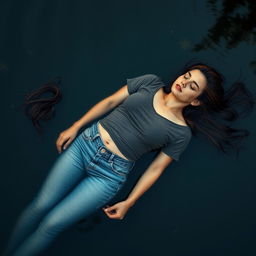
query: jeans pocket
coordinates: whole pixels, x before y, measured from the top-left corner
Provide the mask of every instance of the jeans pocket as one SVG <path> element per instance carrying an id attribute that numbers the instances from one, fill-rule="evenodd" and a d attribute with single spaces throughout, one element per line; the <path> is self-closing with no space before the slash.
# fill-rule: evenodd
<path id="1" fill-rule="evenodd" d="M 132 163 L 131 165 L 122 163 L 118 161 L 112 161 L 110 162 L 111 168 L 111 170 L 115 173 L 120 176 L 126 177 L 131 169 L 133 168 L 134 164 Z"/>

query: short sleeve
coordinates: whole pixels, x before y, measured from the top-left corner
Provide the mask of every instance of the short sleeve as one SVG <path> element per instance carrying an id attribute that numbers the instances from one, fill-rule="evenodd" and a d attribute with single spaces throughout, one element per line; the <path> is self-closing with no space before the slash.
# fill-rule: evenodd
<path id="1" fill-rule="evenodd" d="M 163 152 L 174 159 L 174 160 L 179 161 L 179 159 L 182 153 L 184 152 L 188 145 L 191 139 L 191 134 L 186 137 L 186 138 L 172 142 L 171 142 L 164 147 L 162 148 L 162 152 Z"/>
<path id="2" fill-rule="evenodd" d="M 139 76 L 132 78 L 127 78 L 127 83 L 129 95 L 130 95 L 138 91 L 142 86 L 146 86 L 155 81 L 158 79 L 158 76 L 154 74 L 144 74 L 146 75 Z"/>

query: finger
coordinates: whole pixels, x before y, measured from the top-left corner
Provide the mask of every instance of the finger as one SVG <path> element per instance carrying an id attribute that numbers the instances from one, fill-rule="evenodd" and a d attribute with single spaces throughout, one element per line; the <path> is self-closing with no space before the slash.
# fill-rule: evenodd
<path id="1" fill-rule="evenodd" d="M 59 142 L 57 145 L 57 149 L 60 154 L 62 150 L 62 142 Z"/>
<path id="2" fill-rule="evenodd" d="M 61 152 L 62 140 L 62 139 L 59 135 L 59 139 L 58 137 L 56 144 L 58 152 L 60 153 Z"/>
<path id="3" fill-rule="evenodd" d="M 58 153 L 62 152 L 61 151 L 61 145 L 58 143 L 56 144 Z"/>
<path id="4" fill-rule="evenodd" d="M 114 210 L 111 210 L 111 211 L 107 209 L 103 209 L 103 210 L 105 213 L 105 215 L 106 213 L 108 217 L 112 217 L 116 215 L 118 213 Z"/>
<path id="5" fill-rule="evenodd" d="M 71 144 L 72 140 L 71 138 L 70 141 L 69 139 L 63 147 L 63 149 L 65 149 Z"/>
<path id="6" fill-rule="evenodd" d="M 115 210 L 110 210 L 112 211 L 108 211 L 106 212 L 110 215 L 108 216 L 114 216 L 118 215 L 117 211 Z"/>
<path id="7" fill-rule="evenodd" d="M 58 153 L 59 151 L 59 145 L 58 147 L 59 143 L 58 145 L 59 137 L 56 141 L 56 146 Z"/>
<path id="8" fill-rule="evenodd" d="M 105 211 L 109 206 L 110 205 L 105 205 L 107 206 L 102 207 L 102 209 L 105 213 Z"/>
<path id="9" fill-rule="evenodd" d="M 111 211 L 116 209 L 116 206 L 114 205 L 112 206 L 110 206 L 106 208 L 107 211 Z"/>
<path id="10" fill-rule="evenodd" d="M 115 215 L 117 214 L 114 214 L 112 215 L 106 212 L 105 212 L 108 217 L 112 219 L 116 219 L 119 218 Z"/>
<path id="11" fill-rule="evenodd" d="M 104 212 L 109 213 L 111 211 L 107 208 L 103 208 Z"/>
<path id="12" fill-rule="evenodd" d="M 62 151 L 62 147 L 66 140 L 65 138 L 61 138 L 59 142 L 58 147 L 59 153 L 63 152 Z"/>

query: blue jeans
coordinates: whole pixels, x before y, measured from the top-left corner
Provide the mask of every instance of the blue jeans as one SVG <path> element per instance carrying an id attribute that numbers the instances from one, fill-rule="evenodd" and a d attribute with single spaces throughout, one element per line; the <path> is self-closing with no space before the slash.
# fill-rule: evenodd
<path id="1" fill-rule="evenodd" d="M 114 197 L 124 184 L 130 171 L 134 168 L 135 162 L 123 158 L 107 149 L 103 143 L 98 130 L 98 121 L 95 121 L 91 126 L 83 130 L 66 149 L 58 156 L 38 193 L 22 213 L 17 221 L 5 251 L 4 255 L 26 256 L 37 255 L 47 248 L 59 233 L 101 208 Z"/>

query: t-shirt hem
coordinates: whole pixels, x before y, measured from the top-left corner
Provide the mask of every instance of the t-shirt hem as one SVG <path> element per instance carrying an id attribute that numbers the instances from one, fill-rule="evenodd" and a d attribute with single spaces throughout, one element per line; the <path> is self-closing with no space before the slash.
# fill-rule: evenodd
<path id="1" fill-rule="evenodd" d="M 176 161 L 179 161 L 179 158 L 176 157 L 169 154 L 164 151 L 161 152 L 163 152 L 167 155 L 169 156 Z"/>
<path id="2" fill-rule="evenodd" d="M 120 152 L 130 161 L 137 161 L 132 159 L 124 153 L 120 148 L 121 148 L 121 146 L 118 141 L 119 140 L 115 140 L 115 135 L 111 133 L 113 132 L 107 128 L 109 127 L 105 126 L 104 121 L 103 122 L 99 121 L 100 123 L 103 127 L 109 134 L 112 140 L 113 140 L 117 147 Z"/>

